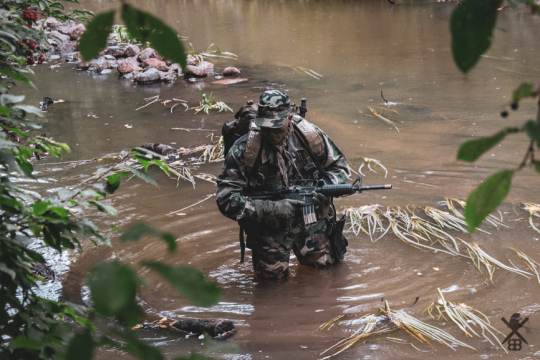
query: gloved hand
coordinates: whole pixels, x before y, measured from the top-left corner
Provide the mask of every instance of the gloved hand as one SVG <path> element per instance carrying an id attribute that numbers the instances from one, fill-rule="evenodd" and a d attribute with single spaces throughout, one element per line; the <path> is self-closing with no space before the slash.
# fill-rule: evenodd
<path id="1" fill-rule="evenodd" d="M 263 200 L 254 200 L 255 210 L 259 219 L 261 219 L 266 216 L 274 216 L 277 218 L 283 218 L 288 219 L 296 216 L 304 205 L 303 201 L 286 199 L 277 201 Z"/>
<path id="2" fill-rule="evenodd" d="M 320 210 L 324 215 L 330 213 L 331 207 L 331 203 L 329 198 L 322 194 L 314 191 L 313 193 L 312 191 L 312 199 L 315 205 L 316 205 L 316 209 Z"/>

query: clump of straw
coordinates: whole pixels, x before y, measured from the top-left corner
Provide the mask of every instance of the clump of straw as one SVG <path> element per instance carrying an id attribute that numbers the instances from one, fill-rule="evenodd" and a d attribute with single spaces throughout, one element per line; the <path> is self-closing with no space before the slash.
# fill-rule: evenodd
<path id="1" fill-rule="evenodd" d="M 483 264 L 486 269 L 488 274 L 487 278 L 489 279 L 492 284 L 494 284 L 493 279 L 493 274 L 495 270 L 495 265 L 506 270 L 528 278 L 533 275 L 530 273 L 522 270 L 516 267 L 510 267 L 493 258 L 480 248 L 478 244 L 470 244 L 466 242 L 461 239 L 459 239 L 465 246 L 472 261 L 476 268 L 485 276 L 481 268 Z"/>
<path id="2" fill-rule="evenodd" d="M 380 205 L 375 204 L 355 208 L 350 207 L 344 210 L 348 217 L 350 226 L 347 230 L 347 232 L 353 232 L 357 237 L 361 231 L 369 235 L 372 242 L 376 241 L 386 234 L 389 228 L 384 229 L 379 209 Z M 373 236 L 378 230 L 383 233 L 381 236 L 374 240 Z M 367 224 L 367 230 L 365 227 Z"/>
<path id="3" fill-rule="evenodd" d="M 534 225 L 533 220 L 533 216 L 540 217 L 540 204 L 530 203 L 523 203 L 524 207 L 525 205 L 525 210 L 529 212 L 530 216 L 529 218 L 529 222 L 532 228 L 536 231 L 540 233 L 540 230 Z"/>
<path id="4" fill-rule="evenodd" d="M 199 158 L 199 161 L 204 162 L 218 162 L 224 160 L 224 153 L 225 149 L 224 140 L 223 136 L 221 136 L 216 144 L 208 147 L 207 146 L 203 153 Z M 213 138 L 213 134 L 209 135 Z"/>
<path id="5" fill-rule="evenodd" d="M 444 331 L 434 326 L 425 323 L 408 314 L 402 310 L 395 311 L 390 308 L 387 301 L 385 301 L 385 307 L 379 309 L 383 314 L 387 315 L 392 322 L 399 328 L 404 330 L 414 338 L 421 342 L 429 342 L 426 338 L 434 340 L 449 347 L 455 351 L 454 344 L 475 350 L 474 348 L 456 339 L 452 336 Z"/>
<path id="6" fill-rule="evenodd" d="M 372 172 L 377 173 L 373 168 L 379 166 L 385 171 L 385 178 L 387 177 L 388 173 L 388 171 L 386 167 L 378 160 L 364 157 L 363 159 L 364 161 L 360 166 L 358 170 L 358 174 L 359 172 L 362 176 L 366 176 L 362 173 L 362 168 L 367 165 L 368 169 Z M 375 164 L 373 167 L 371 165 L 372 163 Z"/>
<path id="7" fill-rule="evenodd" d="M 540 263 L 539 263 L 533 259 L 523 252 L 515 248 L 509 248 L 514 251 L 515 251 L 520 258 L 536 275 L 538 281 L 540 284 L 540 272 L 539 274 Z"/>
<path id="8" fill-rule="evenodd" d="M 318 359 L 323 360 L 328 359 L 337 355 L 351 347 L 356 343 L 360 341 L 365 341 L 370 335 L 380 334 L 400 329 L 404 330 L 415 339 L 423 343 L 429 343 L 428 339 L 434 340 L 455 350 L 453 344 L 470 348 L 474 350 L 471 346 L 459 341 L 444 331 L 434 326 L 427 324 L 400 310 L 395 311 L 390 308 L 387 301 L 385 301 L 385 307 L 378 310 L 384 315 L 378 317 L 373 314 L 367 314 L 359 318 L 361 324 L 360 328 L 351 335 L 323 351 L 320 355 L 323 355 L 333 350 L 334 353 Z M 321 330 L 345 316 L 341 315 L 318 327 Z"/>
<path id="9" fill-rule="evenodd" d="M 434 319 L 433 312 L 437 311 L 439 315 L 437 319 L 443 318 L 447 320 L 443 312 L 468 336 L 479 336 L 471 325 L 480 328 L 482 336 L 493 346 L 499 346 L 506 352 L 507 352 L 506 348 L 501 344 L 495 333 L 505 336 L 505 335 L 491 325 L 488 318 L 483 313 L 468 306 L 462 303 L 459 304 L 446 301 L 439 287 L 438 290 L 439 301 L 431 303 L 424 311 L 428 311 L 429 315 Z M 487 332 L 493 337 L 494 341 L 488 337 Z"/>
<path id="10" fill-rule="evenodd" d="M 465 208 L 466 202 L 463 200 L 452 198 L 445 198 L 445 202 L 447 207 L 453 212 L 455 216 L 461 219 L 465 219 L 464 215 L 460 211 L 455 208 L 454 202 L 460 205 L 463 210 Z M 499 212 L 500 218 L 498 218 L 491 214 L 486 217 L 486 221 L 490 223 L 495 227 L 502 226 L 508 228 L 510 228 L 503 223 L 503 217 L 501 211 L 497 210 Z"/>

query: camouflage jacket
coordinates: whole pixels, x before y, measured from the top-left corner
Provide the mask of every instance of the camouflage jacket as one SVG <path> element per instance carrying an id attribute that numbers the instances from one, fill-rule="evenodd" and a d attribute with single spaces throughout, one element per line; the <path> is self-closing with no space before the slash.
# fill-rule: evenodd
<path id="1" fill-rule="evenodd" d="M 253 201 L 242 195 L 242 190 L 259 191 L 266 191 L 287 189 L 282 179 L 277 162 L 277 151 L 275 147 L 262 140 L 260 155 L 260 165 L 257 174 L 249 174 L 249 180 L 244 167 L 243 156 L 246 148 L 247 134 L 236 141 L 227 155 L 221 172 L 217 179 L 218 186 L 216 199 L 218 207 L 223 215 L 242 224 L 248 222 L 252 224 L 261 222 L 256 213 Z M 350 170 L 345 157 L 328 136 L 320 129 L 315 127 L 324 144 L 324 151 L 317 159 L 327 172 L 335 184 L 345 183 L 350 175 Z M 307 166 L 311 161 L 309 156 L 296 132 L 292 131 L 286 138 L 288 149 L 294 164 L 289 164 L 287 178 L 292 179 L 313 179 L 314 168 Z"/>

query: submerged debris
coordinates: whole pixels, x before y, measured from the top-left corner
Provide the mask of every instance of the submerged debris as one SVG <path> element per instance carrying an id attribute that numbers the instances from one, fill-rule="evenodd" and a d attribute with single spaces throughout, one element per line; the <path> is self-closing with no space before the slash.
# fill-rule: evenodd
<path id="1" fill-rule="evenodd" d="M 233 335 L 235 328 L 233 321 L 223 320 L 208 320 L 196 319 L 173 321 L 175 320 L 170 320 L 166 317 L 161 318 L 161 319 L 150 322 L 146 321 L 142 324 L 137 325 L 132 328 L 132 330 L 141 329 L 171 329 L 173 328 L 187 333 L 191 335 L 196 335 L 207 334 L 212 337 L 222 339 Z"/>
<path id="2" fill-rule="evenodd" d="M 399 128 L 397 127 L 393 121 L 383 116 L 374 109 L 372 107 L 368 107 L 371 112 L 378 118 L 382 120 L 386 123 L 393 126 L 399 133 Z"/>

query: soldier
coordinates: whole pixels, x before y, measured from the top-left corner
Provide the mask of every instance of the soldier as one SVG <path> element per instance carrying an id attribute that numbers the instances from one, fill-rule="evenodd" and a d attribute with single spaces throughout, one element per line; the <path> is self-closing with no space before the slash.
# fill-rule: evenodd
<path id="1" fill-rule="evenodd" d="M 291 180 L 321 178 L 314 165 L 313 156 L 320 163 L 334 184 L 345 183 L 350 175 L 350 169 L 344 156 L 328 136 L 321 130 L 296 114 L 291 113 L 291 104 L 288 95 L 282 91 L 270 90 L 260 96 L 255 124 L 260 130 L 254 129 L 236 141 L 227 154 L 223 168 L 217 179 L 217 204 L 222 214 L 236 221 L 246 231 L 248 248 L 252 249 L 253 266 L 257 276 L 265 280 L 272 280 L 284 278 L 288 275 L 290 250 L 293 250 L 300 264 L 320 268 L 333 264 L 336 260 L 331 255 L 329 239 L 327 232 L 329 218 L 334 218 L 332 200 L 321 194 L 313 193 L 316 206 L 317 223 L 305 227 L 302 212 L 303 202 L 287 199 L 274 201 L 266 200 L 255 200 L 243 195 L 250 192 L 288 189 Z"/>

